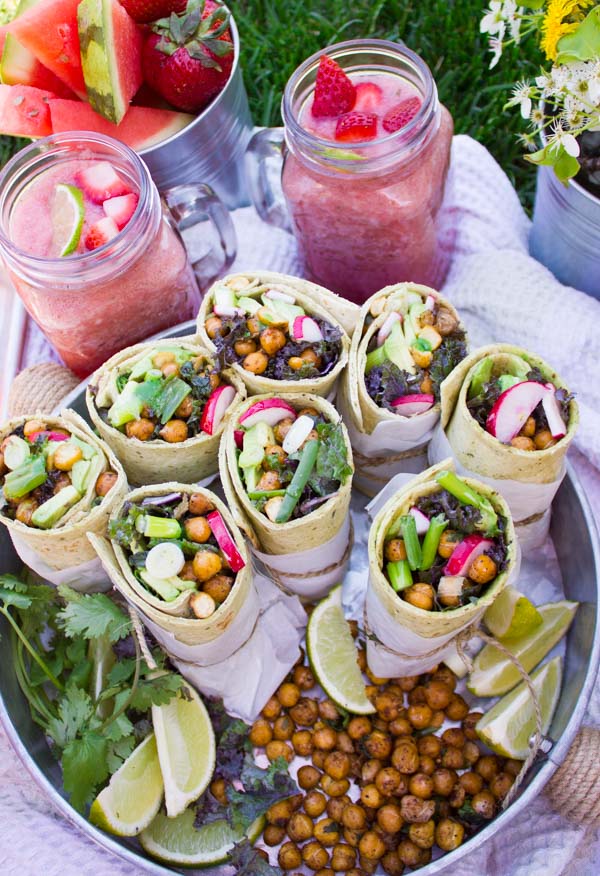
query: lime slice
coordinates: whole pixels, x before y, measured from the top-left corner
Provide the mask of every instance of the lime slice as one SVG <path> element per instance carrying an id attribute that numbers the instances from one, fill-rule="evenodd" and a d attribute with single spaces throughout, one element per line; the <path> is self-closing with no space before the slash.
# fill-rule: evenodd
<path id="1" fill-rule="evenodd" d="M 212 822 L 198 828 L 194 827 L 195 813 L 193 809 L 188 809 L 175 818 L 168 818 L 162 811 L 140 835 L 139 841 L 146 852 L 163 862 L 176 865 L 203 868 L 226 862 L 232 846 L 242 838 L 244 834 L 235 830 L 224 820 Z M 253 844 L 260 835 L 266 820 L 262 817 L 255 821 L 245 834 Z"/>
<path id="2" fill-rule="evenodd" d="M 484 621 L 491 634 L 498 638 L 511 638 L 523 636 L 542 624 L 542 617 L 534 604 L 514 587 L 509 586 L 504 588 L 494 602 L 486 611 L 484 615 Z"/>
<path id="3" fill-rule="evenodd" d="M 538 607 L 543 622 L 525 636 L 503 640 L 502 644 L 518 658 L 527 672 L 534 668 L 566 633 L 574 617 L 578 603 L 565 600 L 554 603 L 549 603 Z M 513 663 L 492 645 L 486 645 L 475 658 L 474 666 L 467 685 L 468 689 L 476 696 L 499 696 L 511 690 L 520 680 L 521 676 Z"/>
<path id="4" fill-rule="evenodd" d="M 476 731 L 483 742 L 495 752 L 508 758 L 525 759 L 529 752 L 529 740 L 536 728 L 535 716 L 532 698 L 524 681 L 503 698 L 489 711 L 482 717 L 476 726 Z M 547 734 L 559 697 L 562 677 L 562 661 L 560 657 L 556 657 L 535 671 L 531 677 L 539 702 L 542 718 L 542 733 Z"/>
<path id="5" fill-rule="evenodd" d="M 118 836 L 134 836 L 149 825 L 159 811 L 164 789 L 158 757 L 155 736 L 153 732 L 147 737 L 135 749 L 92 803 L 89 818 L 97 826 Z"/>
<path id="6" fill-rule="evenodd" d="M 51 220 L 53 231 L 53 243 L 55 251 L 62 257 L 72 254 L 78 246 L 84 222 L 84 204 L 82 191 L 74 185 L 60 183 L 56 186 L 51 209 Z"/>
<path id="7" fill-rule="evenodd" d="M 364 680 L 358 665 L 355 645 L 349 627 L 342 610 L 342 590 L 341 585 L 332 590 L 328 596 L 319 603 L 312 613 L 308 623 L 306 639 L 308 656 L 312 670 L 327 695 L 339 706 L 354 714 L 367 714 L 375 712 L 375 708 L 366 696 Z"/>
<path id="8" fill-rule="evenodd" d="M 173 818 L 183 812 L 188 804 L 197 799 L 208 786 L 215 768 L 216 750 L 213 728 L 206 708 L 195 690 L 188 686 L 184 693 L 174 697 L 166 704 L 152 707 L 152 717 L 165 791 L 165 803 L 168 816 Z"/>

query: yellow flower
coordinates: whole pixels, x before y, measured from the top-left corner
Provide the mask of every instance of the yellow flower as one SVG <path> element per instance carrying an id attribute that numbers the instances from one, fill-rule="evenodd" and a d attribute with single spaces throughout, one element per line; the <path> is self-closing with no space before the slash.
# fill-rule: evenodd
<path id="1" fill-rule="evenodd" d="M 557 44 L 562 37 L 575 31 L 578 26 L 578 20 L 581 20 L 583 10 L 593 5 L 597 0 L 549 0 L 547 11 L 542 23 L 542 34 L 541 47 L 548 60 L 554 60 L 557 55 Z"/>

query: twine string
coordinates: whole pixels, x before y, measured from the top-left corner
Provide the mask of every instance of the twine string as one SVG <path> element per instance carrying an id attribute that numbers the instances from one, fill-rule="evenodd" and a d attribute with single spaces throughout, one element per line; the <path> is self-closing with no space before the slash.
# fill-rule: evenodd
<path id="1" fill-rule="evenodd" d="M 428 444 L 424 443 L 414 448 L 394 454 L 378 456 L 366 456 L 353 449 L 353 458 L 357 473 L 377 483 L 386 483 L 390 480 L 390 476 L 381 476 L 366 470 L 373 468 L 378 468 L 384 465 L 392 464 L 422 455 L 426 451 Z"/>
<path id="2" fill-rule="evenodd" d="M 157 670 L 157 664 L 152 655 L 150 648 L 146 639 L 142 623 L 138 611 L 132 605 L 128 604 L 128 611 L 132 623 L 134 634 L 137 640 L 144 659 L 150 670 Z"/>

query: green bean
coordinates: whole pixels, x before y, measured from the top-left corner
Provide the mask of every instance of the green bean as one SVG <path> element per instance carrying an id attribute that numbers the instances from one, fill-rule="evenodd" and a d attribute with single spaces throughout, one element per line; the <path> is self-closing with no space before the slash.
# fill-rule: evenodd
<path id="1" fill-rule="evenodd" d="M 422 551 L 421 546 L 417 532 L 415 519 L 411 514 L 401 516 L 400 521 L 400 527 L 407 554 L 407 560 L 410 568 L 412 571 L 419 569 L 422 557 Z"/>
<path id="2" fill-rule="evenodd" d="M 435 560 L 442 533 L 448 525 L 448 521 L 441 513 L 431 518 L 429 527 L 425 535 L 422 548 L 422 559 L 419 569 L 423 571 L 430 569 Z"/>
<path id="3" fill-rule="evenodd" d="M 292 479 L 285 492 L 279 513 L 276 518 L 276 523 L 284 523 L 288 521 L 300 499 L 302 493 L 311 474 L 315 464 L 319 448 L 319 439 L 311 439 L 305 445 L 297 468 Z"/>

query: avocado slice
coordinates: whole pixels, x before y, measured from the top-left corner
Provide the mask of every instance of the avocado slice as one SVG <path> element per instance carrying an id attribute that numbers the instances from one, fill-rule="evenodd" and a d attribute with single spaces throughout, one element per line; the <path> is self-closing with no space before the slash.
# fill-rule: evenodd
<path id="1" fill-rule="evenodd" d="M 484 385 L 490 381 L 492 375 L 493 365 L 493 359 L 490 357 L 483 357 L 477 364 L 473 370 L 471 381 L 468 392 L 468 397 L 473 398 L 477 396 L 482 392 Z"/>
<path id="2" fill-rule="evenodd" d="M 498 382 L 502 393 L 503 392 L 517 384 L 524 382 L 524 378 L 518 377 L 511 374 L 503 374 L 498 378 Z"/>
<path id="3" fill-rule="evenodd" d="M 238 463 L 240 467 L 244 469 L 259 466 L 263 461 L 265 454 L 265 447 L 275 443 L 273 430 L 266 422 L 258 422 L 253 426 L 244 434 L 243 445 L 243 449 L 239 457 Z"/>
<path id="4" fill-rule="evenodd" d="M 399 369 L 404 370 L 410 373 L 415 373 L 416 369 L 415 363 L 410 351 L 409 346 L 403 332 L 402 326 L 399 322 L 395 322 L 392 327 L 390 334 L 384 343 L 385 354 L 389 360 L 396 364 Z"/>
<path id="5" fill-rule="evenodd" d="M 180 591 L 174 582 L 181 580 L 175 576 L 174 578 L 160 579 L 153 576 L 144 569 L 139 570 L 140 577 L 145 584 L 165 601 L 169 602 L 174 600 L 179 596 Z"/>
<path id="6" fill-rule="evenodd" d="M 54 526 L 70 508 L 74 505 L 81 499 L 81 495 L 77 489 L 71 484 L 63 489 L 58 493 L 48 500 L 40 505 L 32 514 L 31 521 L 34 526 L 44 529 L 48 529 Z"/>
<path id="7" fill-rule="evenodd" d="M 246 296 L 241 296 L 238 300 L 238 306 L 244 310 L 251 315 L 255 315 L 260 308 L 261 310 L 261 303 L 257 299 Z"/>
<path id="8" fill-rule="evenodd" d="M 385 351 L 385 345 L 378 346 L 366 355 L 365 373 L 367 374 L 374 368 L 382 365 L 388 358 Z"/>
<path id="9" fill-rule="evenodd" d="M 85 493 L 89 485 L 92 466 L 92 461 L 84 458 L 76 462 L 71 469 L 71 479 L 73 487 L 82 495 Z"/>
<path id="10" fill-rule="evenodd" d="M 403 327 L 404 335 L 407 343 L 410 347 L 414 343 L 421 328 L 418 321 L 419 316 L 426 310 L 425 304 L 421 300 L 418 302 L 411 305 L 407 314 L 404 320 Z"/>
<path id="11" fill-rule="evenodd" d="M 260 470 L 259 466 L 250 466 L 242 469 L 244 480 L 246 484 L 247 493 L 251 493 L 256 490 L 260 475 Z"/>
<path id="12" fill-rule="evenodd" d="M 290 325 L 292 324 L 297 317 L 306 315 L 304 309 L 297 305 L 278 299 L 272 299 L 262 296 L 264 306 L 275 313 L 280 315 L 282 319 L 286 319 Z"/>

